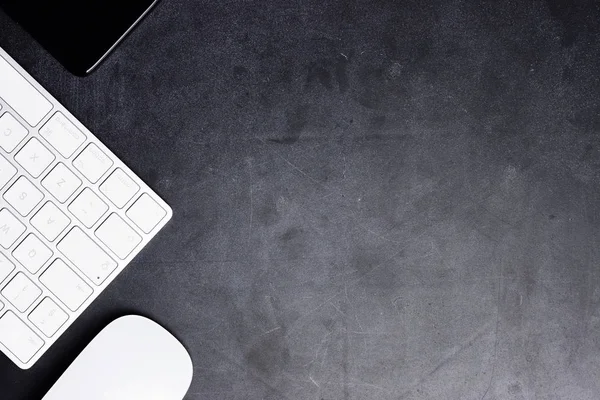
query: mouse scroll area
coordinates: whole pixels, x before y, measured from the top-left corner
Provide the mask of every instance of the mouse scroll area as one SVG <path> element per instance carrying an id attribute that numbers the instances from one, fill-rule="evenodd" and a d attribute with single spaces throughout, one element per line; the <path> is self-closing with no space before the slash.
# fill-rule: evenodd
<path id="1" fill-rule="evenodd" d="M 146 318 L 137 316 L 126 316 L 118 319 L 107 326 L 81 353 L 42 400 L 72 400 L 84 398 L 88 400 L 131 400 L 135 399 L 162 400 L 182 400 L 189 388 L 193 373 L 193 366 L 189 354 L 178 340 L 161 326 Z"/>

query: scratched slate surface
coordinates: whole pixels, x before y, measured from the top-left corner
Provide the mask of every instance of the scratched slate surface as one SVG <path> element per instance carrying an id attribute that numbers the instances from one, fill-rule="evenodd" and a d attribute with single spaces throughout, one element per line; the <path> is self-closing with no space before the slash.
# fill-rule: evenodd
<path id="1" fill-rule="evenodd" d="M 187 399 L 345 399 L 596 399 L 600 398 L 599 149 L 600 115 L 600 10 L 593 2 L 513 1 L 209 1 L 165 0 L 96 73 L 84 79 L 72 77 L 0 12 L 0 44 L 173 206 L 174 220 L 86 312 L 34 369 L 24 372 L 0 358 L 0 399 L 39 399 L 90 340 L 113 318 L 130 312 L 150 316 L 174 333 L 190 349 L 196 372 Z"/>

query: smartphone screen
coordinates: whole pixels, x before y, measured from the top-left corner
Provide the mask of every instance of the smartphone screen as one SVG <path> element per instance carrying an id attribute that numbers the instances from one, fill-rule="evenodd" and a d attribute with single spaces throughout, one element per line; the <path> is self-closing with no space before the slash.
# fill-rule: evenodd
<path id="1" fill-rule="evenodd" d="M 78 75 L 85 75 L 91 72 L 148 12 L 158 0 L 0 0 L 0 7 L 13 19 L 24 28 L 61 63 L 71 72 Z"/>

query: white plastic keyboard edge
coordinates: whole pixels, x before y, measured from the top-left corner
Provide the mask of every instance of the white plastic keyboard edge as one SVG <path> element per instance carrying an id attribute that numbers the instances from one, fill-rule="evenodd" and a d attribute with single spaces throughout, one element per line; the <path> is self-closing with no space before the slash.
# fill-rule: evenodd
<path id="1" fill-rule="evenodd" d="M 44 353 L 49 349 L 89 306 L 98 296 L 164 226 L 172 218 L 172 210 L 167 204 L 92 133 L 19 65 L 0 46 L 0 57 L 4 58 L 13 67 L 48 100 L 53 104 L 52 110 L 33 128 L 0 97 L 0 115 L 9 110 L 15 118 L 29 130 L 28 138 L 35 137 L 39 138 L 43 143 L 47 143 L 39 134 L 39 129 L 58 111 L 62 112 L 69 120 L 87 136 L 87 140 L 84 146 L 80 147 L 76 154 L 89 144 L 94 143 L 111 158 L 114 164 L 96 184 L 89 183 L 72 165 L 73 156 L 68 160 L 61 156 L 59 152 L 54 151 L 56 158 L 41 176 L 37 178 L 33 178 L 15 162 L 14 166 L 18 169 L 18 173 L 5 187 L 9 187 L 20 175 L 24 175 L 42 191 L 47 199 L 53 198 L 41 184 L 42 178 L 59 162 L 69 165 L 71 170 L 89 187 L 93 187 L 96 194 L 100 195 L 99 186 L 116 168 L 122 168 L 140 187 L 140 191 L 121 209 L 112 208 L 102 217 L 101 221 L 105 220 L 113 211 L 127 221 L 131 221 L 125 215 L 126 211 L 139 197 L 143 192 L 147 193 L 166 211 L 166 215 L 150 233 L 146 234 L 133 224 L 129 223 L 142 237 L 142 241 L 132 253 L 124 260 L 120 260 L 98 239 L 93 240 L 118 262 L 118 266 L 101 285 L 92 284 L 73 264 L 56 249 L 56 245 L 74 226 L 78 226 L 89 236 L 94 238 L 94 231 L 102 222 L 95 224 L 90 230 L 81 224 L 72 223 L 52 244 L 53 256 L 34 276 L 39 277 L 58 256 L 92 287 L 94 292 L 75 313 L 68 310 L 69 319 L 57 332 L 51 339 L 47 337 L 32 324 L 28 322 L 28 326 L 34 330 L 46 343 L 26 364 L 22 362 L 0 343 L 0 350 L 21 369 L 28 369 L 35 364 Z M 27 218 L 22 218 L 8 204 L 4 204 L 4 200 L 0 200 L 3 208 L 9 208 L 28 228 L 25 234 L 21 236 L 17 243 L 30 232 L 35 232 L 28 220 L 45 204 L 46 200 L 42 201 Z M 4 287 L 16 273 L 23 271 L 28 276 L 33 276 L 15 261 L 15 269 L 6 280 L 1 283 L 0 288 Z M 0 316 L 4 315 L 9 310 L 21 315 L 6 299 L 1 299 L 4 306 L 0 311 Z M 36 300 L 36 304 L 44 297 L 50 297 L 58 304 L 63 304 L 45 288 L 41 299 Z M 14 260 L 9 251 L 1 250 L 9 259 Z M 22 147 L 26 140 L 20 143 L 18 148 Z M 27 312 L 27 315 L 35 308 L 31 307 Z M 65 203 L 60 209 L 67 209 Z M 107 202 L 106 197 L 101 197 Z"/>

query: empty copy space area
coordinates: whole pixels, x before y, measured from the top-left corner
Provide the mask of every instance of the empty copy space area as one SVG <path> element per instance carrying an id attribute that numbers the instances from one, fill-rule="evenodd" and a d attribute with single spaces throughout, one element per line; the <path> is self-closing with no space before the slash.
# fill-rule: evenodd
<path id="1" fill-rule="evenodd" d="M 40 82 L 174 210 L 171 221 L 103 292 L 40 360 L 34 369 L 24 372 L 0 359 L 1 399 L 40 398 L 76 356 L 104 326 L 122 314 L 142 314 L 162 324 L 184 344 L 194 361 L 194 378 L 186 400 L 217 399 L 371 400 L 478 399 L 600 399 L 600 274 L 598 270 L 600 223 L 600 96 L 600 16 L 597 6 L 557 2 L 469 1 L 215 1 L 164 0 L 95 73 L 83 79 L 69 74 L 0 12 L 0 26 L 11 26 L 10 32 L 0 34 L 0 45 Z M 111 219 L 97 237 L 115 252 L 115 263 L 127 258 L 139 239 L 127 230 L 122 221 L 133 220 L 136 233 L 150 231 L 165 212 L 141 195 L 135 210 Z M 110 198 L 110 207 L 126 203 L 143 191 L 92 146 L 71 167 L 91 182 L 110 168 L 113 175 L 97 190 L 126 196 Z M 76 309 L 90 294 L 66 290 L 78 282 L 60 262 L 41 278 Z M 89 192 L 69 210 L 86 225 L 93 226 L 105 206 Z M 74 230 L 69 236 L 74 262 L 97 250 Z M 52 153 L 70 155 L 76 136 L 57 141 Z M 82 267 L 94 281 L 106 279 L 100 266 Z M 35 121 L 46 106 L 42 100 L 25 117 Z M 29 286 L 24 275 L 6 293 Z M 32 206 L 8 195 L 24 214 Z M 80 185 L 57 166 L 56 177 Z M 57 234 L 42 225 L 40 240 Z M 62 196 L 52 179 L 41 183 Z M 22 151 L 40 152 L 35 141 Z M 23 169 L 35 170 L 23 153 Z M 0 213 L 0 221 L 12 221 L 16 216 Z M 27 268 L 36 269 L 39 260 L 28 260 Z M 33 350 L 22 348 L 24 359 Z"/>

